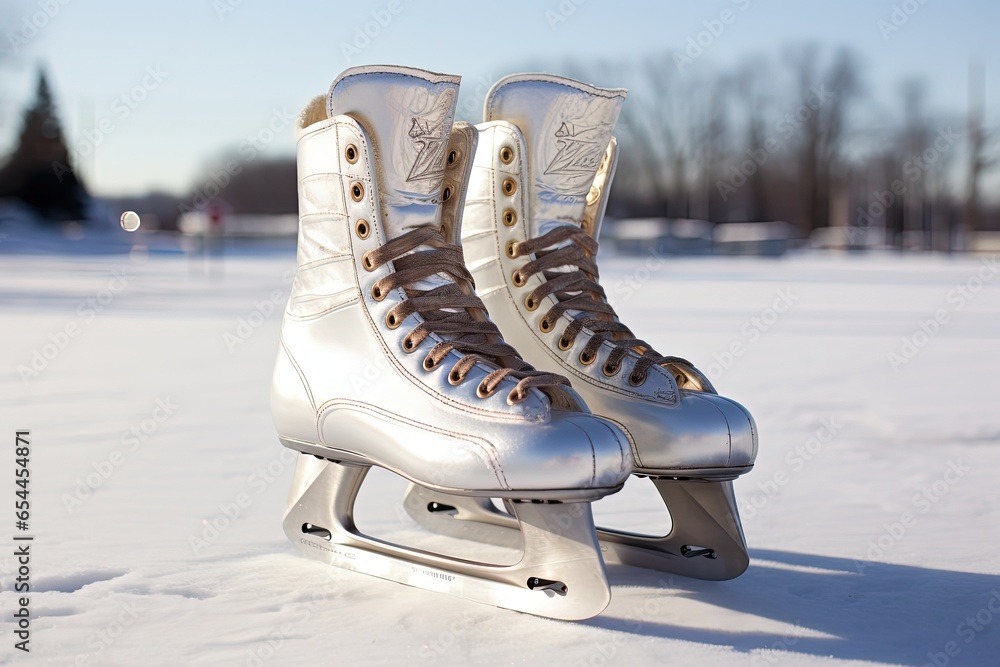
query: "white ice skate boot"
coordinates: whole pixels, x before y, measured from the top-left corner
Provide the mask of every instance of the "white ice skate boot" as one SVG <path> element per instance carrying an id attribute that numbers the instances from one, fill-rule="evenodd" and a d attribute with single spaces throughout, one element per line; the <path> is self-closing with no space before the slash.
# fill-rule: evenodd
<path id="1" fill-rule="evenodd" d="M 452 128 L 459 78 L 399 67 L 367 67 L 348 70 L 333 82 L 328 99 L 319 98 L 304 111 L 297 144 L 300 220 L 296 276 L 283 322 L 272 388 L 272 412 L 281 443 L 300 452 L 284 521 L 285 532 L 307 555 L 345 568 L 494 605 L 561 619 L 583 619 L 601 612 L 610 596 L 588 502 L 620 489 L 631 469 L 631 452 L 625 434 L 607 420 L 591 415 L 564 377 L 532 370 L 503 340 L 475 292 L 456 237 L 464 188 L 477 134 L 470 126 Z M 515 565 L 483 564 L 405 548 L 360 534 L 353 521 L 354 500 L 366 473 L 375 464 L 440 493 L 504 498 L 524 534 L 523 558 Z"/>
<path id="2" fill-rule="evenodd" d="M 462 239 L 466 262 L 473 274 L 478 292 L 505 338 L 535 367 L 566 374 L 592 411 L 616 422 L 629 435 L 637 475 L 651 478 L 670 511 L 673 527 L 669 535 L 655 538 L 599 529 L 606 560 L 647 567 L 704 579 L 730 579 L 744 572 L 749 562 L 731 481 L 752 468 L 757 450 L 756 426 L 747 411 L 734 401 L 718 396 L 706 376 L 684 359 L 661 356 L 620 322 L 598 282 L 597 239 L 618 154 L 612 132 L 626 93 L 545 75 L 515 75 L 499 81 L 488 95 L 465 208 Z M 407 511 L 425 526 L 444 533 L 503 544 L 511 539 L 512 518 L 482 500 L 448 498 L 412 485 L 406 499 Z"/>

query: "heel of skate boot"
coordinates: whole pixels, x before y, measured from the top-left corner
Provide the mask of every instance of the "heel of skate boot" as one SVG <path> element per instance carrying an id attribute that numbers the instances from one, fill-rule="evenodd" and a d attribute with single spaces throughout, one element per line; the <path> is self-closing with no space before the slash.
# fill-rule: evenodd
<path id="1" fill-rule="evenodd" d="M 353 517 L 355 499 L 369 467 L 332 462 L 306 454 L 299 455 L 283 523 L 285 533 L 307 556 L 336 566 L 417 587 L 532 614 L 566 620 L 582 620 L 599 614 L 611 600 L 589 502 L 550 503 L 529 501 L 510 503 L 516 529 L 524 539 L 521 560 L 513 565 L 497 565 L 460 559 L 408 548 L 370 537 L 359 531 Z"/>
<path id="2" fill-rule="evenodd" d="M 607 562 L 647 568 L 704 580 L 727 580 L 740 576 L 749 566 L 749 557 L 734 495 L 732 481 L 681 481 L 666 479 L 651 479 L 670 512 L 673 522 L 670 533 L 666 536 L 656 537 L 602 529 L 598 531 Z"/>

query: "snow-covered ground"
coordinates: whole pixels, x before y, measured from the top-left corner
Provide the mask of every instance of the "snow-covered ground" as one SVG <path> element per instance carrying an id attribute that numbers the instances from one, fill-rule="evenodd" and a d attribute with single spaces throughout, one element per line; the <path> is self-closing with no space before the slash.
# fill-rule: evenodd
<path id="1" fill-rule="evenodd" d="M 229 256 L 213 275 L 181 256 L 158 253 L 93 257 L 5 256 L 0 263 L 0 472 L 0 574 L 0 662 L 64 665 L 438 664 L 663 665 L 1000 664 L 1000 278 L 990 258 L 798 256 L 781 260 L 612 258 L 605 263 L 604 280 L 622 317 L 663 352 L 687 356 L 709 372 L 719 390 L 747 404 L 761 428 L 757 468 L 736 484 L 753 561 L 746 574 L 732 582 L 700 582 L 638 569 L 610 568 L 614 599 L 603 615 L 583 623 L 558 622 L 500 610 L 328 567 L 300 556 L 279 528 L 292 466 L 272 431 L 267 403 L 269 375 L 293 258 L 288 252 L 266 256 Z M 14 433 L 18 428 L 31 431 L 31 659 L 14 649 Z M 359 508 L 361 527 L 383 537 L 432 544 L 399 509 L 403 481 L 373 472 Z M 635 530 L 664 524 L 647 482 L 635 479 L 626 491 L 595 506 L 600 519 Z"/>

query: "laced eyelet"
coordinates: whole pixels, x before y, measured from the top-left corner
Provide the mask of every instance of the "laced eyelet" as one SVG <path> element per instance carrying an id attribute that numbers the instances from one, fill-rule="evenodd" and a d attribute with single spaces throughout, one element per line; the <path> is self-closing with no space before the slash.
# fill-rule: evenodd
<path id="1" fill-rule="evenodd" d="M 514 285 L 519 287 L 523 287 L 526 283 L 526 279 L 523 275 L 519 270 L 515 270 L 512 274 L 512 280 Z"/>
<path id="2" fill-rule="evenodd" d="M 539 307 L 539 302 L 534 297 L 529 294 L 524 300 L 525 306 L 528 311 L 534 311 Z"/>
<path id="3" fill-rule="evenodd" d="M 411 353 L 415 350 L 417 346 L 411 338 L 408 336 L 403 339 L 401 344 L 403 349 L 407 354 Z"/>
<path id="4" fill-rule="evenodd" d="M 359 181 L 355 181 L 351 184 L 350 191 L 352 200 L 356 202 L 361 202 L 364 198 L 364 188 L 363 184 Z"/>
<path id="5" fill-rule="evenodd" d="M 483 399 L 491 397 L 496 391 L 497 386 L 492 391 L 488 391 L 485 385 L 485 381 L 482 381 L 477 387 L 476 393 L 479 398 Z"/>
<path id="6" fill-rule="evenodd" d="M 359 154 L 356 146 L 350 143 L 345 150 L 345 156 L 347 161 L 351 164 L 355 164 L 358 160 Z"/>
<path id="7" fill-rule="evenodd" d="M 360 218 L 356 223 L 355 227 L 355 231 L 357 235 L 360 239 L 367 239 L 370 234 L 371 229 L 366 220 Z"/>
<path id="8" fill-rule="evenodd" d="M 448 153 L 447 160 L 447 165 L 452 166 L 456 163 L 458 158 L 458 154 L 456 150 L 452 150 Z"/>
<path id="9" fill-rule="evenodd" d="M 524 392 L 519 398 L 516 393 L 516 389 L 512 389 L 507 396 L 507 401 L 509 405 L 514 405 L 523 402 L 528 396 L 528 392 Z"/>
<path id="10" fill-rule="evenodd" d="M 565 351 L 571 348 L 574 342 L 570 340 L 565 336 L 561 336 L 557 344 L 560 350 Z"/>
<path id="11" fill-rule="evenodd" d="M 631 386 L 639 386 L 645 383 L 648 375 L 644 374 L 640 375 L 633 371 L 629 376 L 628 381 Z"/>
<path id="12" fill-rule="evenodd" d="M 554 328 L 555 324 L 546 318 L 542 318 L 539 323 L 539 328 L 541 332 L 546 333 L 551 332 Z"/>
<path id="13" fill-rule="evenodd" d="M 518 257 L 516 246 L 516 241 L 512 240 L 507 243 L 505 251 L 507 256 L 512 259 Z"/>
<path id="14" fill-rule="evenodd" d="M 511 209 L 506 209 L 503 213 L 502 218 L 504 225 L 509 227 L 515 225 L 517 220 L 517 216 L 515 212 Z"/>
<path id="15" fill-rule="evenodd" d="M 501 162 L 505 164 L 509 164 L 513 161 L 514 153 L 512 149 L 507 146 L 505 146 L 500 149 L 499 156 Z"/>
<path id="16" fill-rule="evenodd" d="M 385 322 L 386 326 L 390 329 L 395 329 L 399 327 L 402 321 L 391 311 L 385 316 Z"/>
<path id="17" fill-rule="evenodd" d="M 375 269 L 374 263 L 371 258 L 369 253 L 365 252 L 362 257 L 362 264 L 365 269 L 370 272 Z"/>
<path id="18" fill-rule="evenodd" d="M 502 183 L 502 190 L 504 194 L 508 196 L 512 196 L 516 192 L 517 188 L 516 181 L 510 178 L 505 178 Z"/>
<path id="19" fill-rule="evenodd" d="M 437 362 L 436 362 L 430 357 L 425 357 L 423 361 L 422 366 L 425 371 L 430 371 L 434 370 L 437 366 Z"/>
<path id="20" fill-rule="evenodd" d="M 608 377 L 612 377 L 618 373 L 621 369 L 622 365 L 620 361 L 613 366 L 609 363 L 605 363 L 602 369 L 603 374 Z"/>
<path id="21" fill-rule="evenodd" d="M 584 365 L 589 365 L 593 363 L 596 359 L 596 354 L 590 353 L 584 350 L 579 357 L 579 361 Z"/>
<path id="22" fill-rule="evenodd" d="M 448 374 L 448 380 L 450 385 L 455 386 L 461 383 L 464 379 L 457 371 L 453 370 Z"/>
<path id="23" fill-rule="evenodd" d="M 372 286 L 370 293 L 372 297 L 375 301 L 382 301 L 386 297 L 387 293 L 382 291 L 382 290 L 377 283 Z"/>

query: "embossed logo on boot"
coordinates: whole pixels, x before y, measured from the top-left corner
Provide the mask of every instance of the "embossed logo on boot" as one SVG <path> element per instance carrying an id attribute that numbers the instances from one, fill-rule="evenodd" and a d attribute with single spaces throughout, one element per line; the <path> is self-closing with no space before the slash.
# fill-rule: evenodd
<path id="1" fill-rule="evenodd" d="M 441 177 L 444 173 L 446 158 L 446 151 L 449 138 L 446 128 L 447 115 L 433 126 L 429 120 L 413 117 L 408 134 L 414 142 L 418 149 L 418 153 L 407 177 L 407 182 L 437 178 Z"/>
<path id="2" fill-rule="evenodd" d="M 584 128 L 578 128 L 571 122 L 563 121 L 555 133 L 556 142 L 559 147 L 558 152 L 544 171 L 545 175 L 577 175 L 584 174 L 593 175 L 599 167 L 605 153 L 606 141 L 600 141 L 610 134 L 610 128 L 606 125 Z"/>

